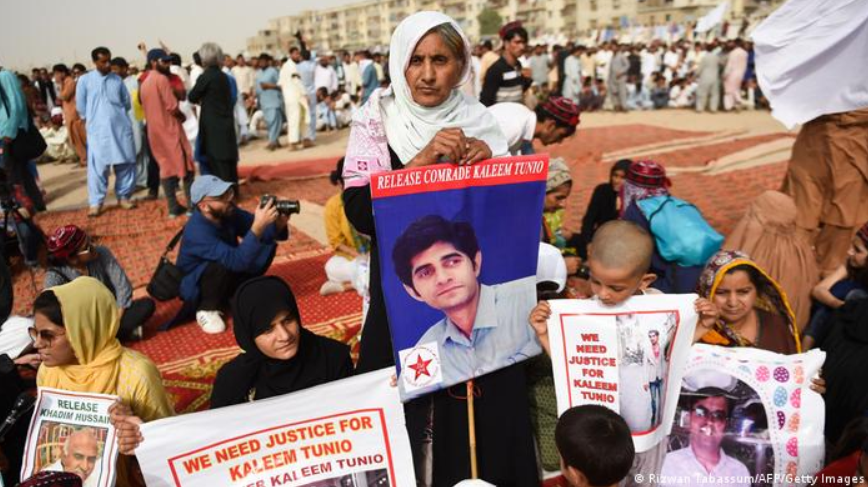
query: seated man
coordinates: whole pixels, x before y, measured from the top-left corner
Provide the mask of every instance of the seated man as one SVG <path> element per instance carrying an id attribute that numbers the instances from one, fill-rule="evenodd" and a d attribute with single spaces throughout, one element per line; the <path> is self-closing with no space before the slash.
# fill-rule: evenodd
<path id="1" fill-rule="evenodd" d="M 233 185 L 212 175 L 198 176 L 191 187 L 191 200 L 196 209 L 185 226 L 176 265 L 185 275 L 181 282 L 180 295 L 184 301 L 195 305 L 197 322 L 207 334 L 222 333 L 225 329 L 225 324 L 220 315 L 221 308 L 228 303 L 238 285 L 249 278 L 265 274 L 275 255 L 278 240 L 287 240 L 289 215 L 279 213 L 273 201 L 257 206 L 255 215 L 236 207 Z"/>
<path id="2" fill-rule="evenodd" d="M 538 354 L 540 348 L 531 331 L 524 324 L 529 309 L 533 308 L 535 297 L 535 275 L 493 285 L 479 283 L 482 255 L 473 227 L 467 222 L 451 222 L 438 215 L 428 215 L 413 222 L 396 241 L 392 255 L 397 275 L 412 298 L 442 312 L 444 317 L 430 326 L 418 341 L 416 347 L 436 343 L 442 370 L 442 386 L 448 386 L 518 362 Z"/>
<path id="3" fill-rule="evenodd" d="M 39 129 L 40 133 L 45 141 L 47 146 L 44 155 L 45 157 L 58 163 L 65 162 L 71 160 L 75 157 L 75 153 L 69 139 L 67 127 L 65 125 L 63 119 L 62 110 L 58 107 L 51 109 L 51 118 L 49 123 Z"/>
<path id="4" fill-rule="evenodd" d="M 327 90 L 325 87 L 321 87 L 317 90 L 316 119 L 316 129 L 331 131 L 337 129 L 337 120 L 334 108 L 334 102 L 329 95 Z"/>
<path id="5" fill-rule="evenodd" d="M 104 284 L 115 296 L 121 316 L 118 338 L 125 340 L 142 338 L 142 326 L 155 312 L 155 304 L 149 296 L 133 300 L 133 288 L 126 273 L 109 249 L 103 246 L 93 244 L 86 232 L 74 225 L 68 225 L 56 229 L 49 237 L 47 243 L 49 266 L 45 275 L 44 290 L 68 283 L 81 276 L 94 277 Z"/>

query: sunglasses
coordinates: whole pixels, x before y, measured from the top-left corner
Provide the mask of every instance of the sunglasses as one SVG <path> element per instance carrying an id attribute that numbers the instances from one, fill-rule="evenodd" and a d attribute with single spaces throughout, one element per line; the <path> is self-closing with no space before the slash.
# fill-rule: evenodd
<path id="1" fill-rule="evenodd" d="M 31 339 L 35 343 L 39 339 L 51 346 L 55 338 L 59 336 L 65 335 L 65 333 L 55 333 L 50 331 L 44 330 L 38 330 L 34 327 L 28 327 L 28 333 Z"/>
<path id="2" fill-rule="evenodd" d="M 716 411 L 711 411 L 706 408 L 702 406 L 696 406 L 693 410 L 693 414 L 697 417 L 709 421 L 717 423 L 725 423 L 727 420 L 727 412 L 718 410 Z"/>

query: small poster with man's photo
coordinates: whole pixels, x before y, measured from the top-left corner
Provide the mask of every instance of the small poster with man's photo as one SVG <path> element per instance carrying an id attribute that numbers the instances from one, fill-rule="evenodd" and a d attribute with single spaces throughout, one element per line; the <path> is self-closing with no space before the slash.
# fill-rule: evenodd
<path id="1" fill-rule="evenodd" d="M 825 353 L 818 350 L 796 355 L 780 355 L 761 350 L 744 348 L 724 348 L 700 344 L 693 347 L 684 377 L 665 457 L 657 484 L 665 486 L 724 484 L 743 487 L 760 487 L 799 484 L 798 479 L 816 475 L 822 465 L 824 457 L 823 431 L 825 414 L 823 399 L 808 386 L 824 362 Z"/>
<path id="2" fill-rule="evenodd" d="M 403 401 L 499 370 L 539 354 L 541 348 L 527 319 L 536 301 L 536 270 L 548 160 L 547 154 L 494 159 L 470 166 L 444 164 L 379 174 L 372 179 L 372 194 L 384 294 Z"/>
<path id="3" fill-rule="evenodd" d="M 552 314 L 548 322 L 555 386 L 559 413 L 578 405 L 593 404 L 605 406 L 619 413 L 630 429 L 636 450 L 642 452 L 656 446 L 668 433 L 678 396 L 682 372 L 688 356 L 697 318 L 693 305 L 696 295 L 656 295 L 633 296 L 621 305 L 609 307 L 596 300 L 550 300 Z"/>
<path id="4" fill-rule="evenodd" d="M 51 471 L 72 473 L 81 477 L 83 487 L 109 487 L 115 485 L 117 450 L 114 428 L 110 425 L 108 409 L 118 399 L 114 396 L 73 392 L 44 388 L 40 388 L 29 429 L 22 467 L 21 478 L 27 478 L 41 471 Z"/>

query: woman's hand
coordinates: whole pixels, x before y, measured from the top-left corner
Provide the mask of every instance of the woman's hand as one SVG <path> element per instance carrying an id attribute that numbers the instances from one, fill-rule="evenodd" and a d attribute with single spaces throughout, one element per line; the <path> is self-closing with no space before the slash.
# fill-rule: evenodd
<path id="1" fill-rule="evenodd" d="M 566 265 L 567 271 L 567 276 L 572 276 L 576 274 L 581 267 L 582 261 L 580 257 L 571 255 L 569 256 L 565 256 L 564 259 Z"/>
<path id="2" fill-rule="evenodd" d="M 439 163 L 443 160 L 459 165 L 476 163 L 492 157 L 491 150 L 485 142 L 478 139 L 466 137 L 462 129 L 455 128 L 449 128 L 440 130 L 422 151 L 408 163 L 406 167 L 417 167 Z"/>
<path id="3" fill-rule="evenodd" d="M 41 359 L 39 353 L 34 353 L 17 357 L 19 358 L 14 359 L 14 364 L 21 366 L 28 366 L 37 369 L 41 363 Z"/>
<path id="4" fill-rule="evenodd" d="M 703 298 L 699 298 L 694 302 L 696 312 L 698 316 L 697 325 L 693 342 L 695 343 L 701 339 L 704 335 L 713 329 L 719 318 L 720 313 L 716 305 L 707 299 Z"/>
<path id="5" fill-rule="evenodd" d="M 415 167 L 435 164 L 439 163 L 441 158 L 457 163 L 463 160 L 466 154 L 467 146 L 467 139 L 461 129 L 455 128 L 448 128 L 446 129 L 441 129 L 428 144 L 411 162 L 407 164 L 407 167 Z"/>
<path id="6" fill-rule="evenodd" d="M 110 421 L 116 431 L 119 453 L 126 455 L 134 455 L 136 449 L 144 439 L 140 431 L 139 426 L 144 422 L 138 417 L 133 415 L 131 407 L 119 401 L 113 404 L 109 409 Z"/>
<path id="7" fill-rule="evenodd" d="M 822 375 L 822 368 L 816 376 L 812 378 L 810 388 L 814 391 L 823 396 L 826 392 L 826 382 Z"/>
<path id="8" fill-rule="evenodd" d="M 485 142 L 479 139 L 471 138 L 467 138 L 467 150 L 464 164 L 471 165 L 491 158 L 492 154 L 491 150 Z"/>

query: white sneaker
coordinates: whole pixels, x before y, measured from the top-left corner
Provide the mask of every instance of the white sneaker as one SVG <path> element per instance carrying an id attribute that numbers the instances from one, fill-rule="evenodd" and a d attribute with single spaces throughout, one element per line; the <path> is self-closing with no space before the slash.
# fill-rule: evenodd
<path id="1" fill-rule="evenodd" d="M 224 332 L 226 329 L 226 325 L 221 316 L 219 311 L 198 311 L 196 314 L 196 318 L 197 322 L 205 333 L 212 334 L 218 334 Z"/>

